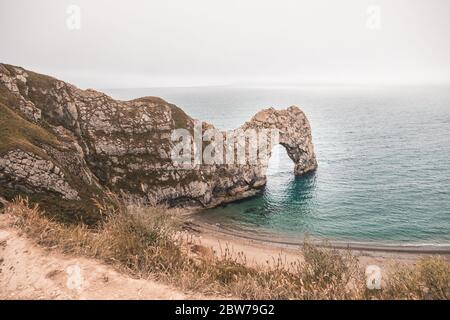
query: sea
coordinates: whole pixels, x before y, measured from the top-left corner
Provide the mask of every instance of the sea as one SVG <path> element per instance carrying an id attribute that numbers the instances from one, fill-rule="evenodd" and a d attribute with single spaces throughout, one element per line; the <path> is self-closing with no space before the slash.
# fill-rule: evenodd
<path id="1" fill-rule="evenodd" d="M 210 87 L 119 89 L 103 90 L 116 99 L 126 100 L 146 96 L 158 96 L 180 107 L 193 118 L 206 121 L 221 129 L 236 129 L 260 110 L 267 107 L 284 108 L 295 105 L 302 109 L 310 121 L 318 166 L 317 172 L 297 177 L 293 173 L 294 165 L 282 146 L 275 146 L 269 163 L 267 185 L 258 196 L 201 212 L 200 220 L 238 234 L 288 237 L 294 239 L 312 238 L 333 241 L 394 244 L 431 245 L 450 245 L 450 87 L 439 86 L 319 86 L 263 87 L 219 87 Z"/>

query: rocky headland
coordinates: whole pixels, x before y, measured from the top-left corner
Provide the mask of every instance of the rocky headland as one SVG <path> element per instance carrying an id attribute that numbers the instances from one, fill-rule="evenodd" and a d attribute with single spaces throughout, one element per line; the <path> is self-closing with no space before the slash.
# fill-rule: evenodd
<path id="1" fill-rule="evenodd" d="M 109 191 L 153 205 L 160 204 L 185 207 L 206 208 L 254 194 L 265 185 L 267 161 L 208 163 L 194 161 L 188 166 L 175 163 L 171 155 L 178 141 L 174 140 L 172 134 L 178 128 L 194 134 L 197 122 L 178 107 L 156 97 L 145 97 L 128 101 L 119 101 L 93 89 L 82 90 L 68 83 L 15 66 L 0 64 L 0 200 L 9 200 L 19 195 L 25 196 L 62 220 L 82 220 L 87 223 L 97 220 L 95 202 L 107 198 Z M 316 169 L 317 165 L 312 141 L 310 125 L 304 113 L 298 107 L 292 106 L 284 110 L 266 109 L 261 111 L 234 132 L 241 132 L 250 129 L 257 133 L 273 129 L 278 131 L 277 141 L 284 146 L 295 165 L 295 174 L 300 175 Z M 208 131 L 225 138 L 228 133 L 217 130 L 211 124 L 201 123 L 200 130 L 204 133 Z M 201 145 L 206 148 L 210 142 L 202 140 Z M 249 153 L 248 146 L 244 146 L 245 153 Z M 269 158 L 272 144 L 267 151 Z M 191 158 L 195 158 L 195 147 Z"/>

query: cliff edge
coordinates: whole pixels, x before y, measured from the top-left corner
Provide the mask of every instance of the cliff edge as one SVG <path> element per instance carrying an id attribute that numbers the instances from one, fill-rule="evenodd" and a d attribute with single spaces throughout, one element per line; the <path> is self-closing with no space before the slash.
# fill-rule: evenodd
<path id="1" fill-rule="evenodd" d="M 219 131 L 210 124 L 197 122 L 176 106 L 156 97 L 146 97 L 128 101 L 119 101 L 94 90 L 82 90 L 62 81 L 14 66 L 0 63 L 0 197 L 9 200 L 18 195 L 23 195 L 63 220 L 81 219 L 88 223 L 96 219 L 95 200 L 101 200 L 110 191 L 151 204 L 166 204 L 170 206 L 197 207 L 210 207 L 252 194 L 265 185 L 265 171 L 271 148 L 275 142 L 282 144 L 295 164 L 295 174 L 303 174 L 316 169 L 317 165 L 312 142 L 311 129 L 307 118 L 299 108 L 292 106 L 284 110 L 268 109 L 262 110 L 239 128 L 230 132 Z M 267 141 L 264 151 L 252 151 L 254 137 L 259 141 Z M 182 142 L 183 161 L 173 161 Z M 240 149 L 244 159 L 236 160 Z M 177 133 L 188 135 L 188 140 Z M 235 137 L 245 137 L 240 142 Z M 186 142 L 192 142 L 191 148 Z"/>

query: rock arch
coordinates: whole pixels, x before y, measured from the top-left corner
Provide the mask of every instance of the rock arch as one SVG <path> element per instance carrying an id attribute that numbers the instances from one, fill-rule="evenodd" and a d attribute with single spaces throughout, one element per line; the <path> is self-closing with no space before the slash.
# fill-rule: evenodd
<path id="1" fill-rule="evenodd" d="M 311 128 L 308 120 L 303 112 L 297 106 L 292 106 L 283 110 L 277 110 L 273 108 L 264 109 L 259 112 L 241 127 L 242 130 L 253 129 L 257 130 L 264 129 L 277 129 L 279 133 L 279 144 L 285 147 L 288 155 L 295 164 L 294 174 L 299 175 L 315 170 L 317 167 L 317 163 L 312 140 Z"/>
<path id="2" fill-rule="evenodd" d="M 10 200 L 17 195 L 30 195 L 42 204 L 51 202 L 60 212 L 63 208 L 66 215 L 78 215 L 80 210 L 92 212 L 97 211 L 93 198 L 106 198 L 109 190 L 138 199 L 150 204 L 167 204 L 171 206 L 196 207 L 212 207 L 222 203 L 249 196 L 265 185 L 267 163 L 247 164 L 201 164 L 188 168 L 178 167 L 170 156 L 175 144 L 170 135 L 176 129 L 183 128 L 190 132 L 194 130 L 196 121 L 176 106 L 156 97 L 147 97 L 126 101 L 115 100 L 103 93 L 92 90 L 81 90 L 65 82 L 11 65 L 0 64 L 0 117 L 6 130 L 0 141 L 0 197 Z M 312 141 L 310 125 L 304 113 L 298 107 L 292 106 L 281 111 L 271 108 L 260 111 L 237 130 L 277 129 L 279 133 L 279 143 L 285 147 L 289 156 L 295 164 L 295 174 L 300 175 L 316 169 L 317 164 Z M 226 134 L 205 123 L 200 130 L 212 129 L 221 134 Z"/>

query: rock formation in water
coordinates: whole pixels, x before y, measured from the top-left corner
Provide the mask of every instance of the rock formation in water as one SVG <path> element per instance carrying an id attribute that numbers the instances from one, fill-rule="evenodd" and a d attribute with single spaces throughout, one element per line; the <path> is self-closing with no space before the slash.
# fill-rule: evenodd
<path id="1" fill-rule="evenodd" d="M 22 195 L 63 219 L 81 218 L 88 222 L 95 219 L 94 200 L 102 200 L 108 190 L 152 204 L 164 203 L 173 206 L 196 207 L 210 207 L 252 194 L 265 184 L 266 162 L 217 164 L 193 163 L 190 167 L 172 162 L 171 153 L 177 143 L 172 136 L 173 130 L 183 128 L 194 135 L 196 122 L 176 106 L 156 97 L 146 97 L 128 101 L 115 100 L 104 94 L 93 90 L 83 90 L 59 80 L 6 64 L 0 64 L 0 197 L 10 200 L 17 195 Z M 308 120 L 299 108 L 292 106 L 285 110 L 268 109 L 261 111 L 235 131 L 252 129 L 258 132 L 264 129 L 279 129 L 279 142 L 286 148 L 295 165 L 295 174 L 303 174 L 313 170 L 317 167 Z M 224 136 L 226 132 L 221 132 L 209 124 L 203 123 L 200 127 L 202 134 L 208 130 Z M 202 141 L 201 146 L 207 147 L 208 143 Z"/>

